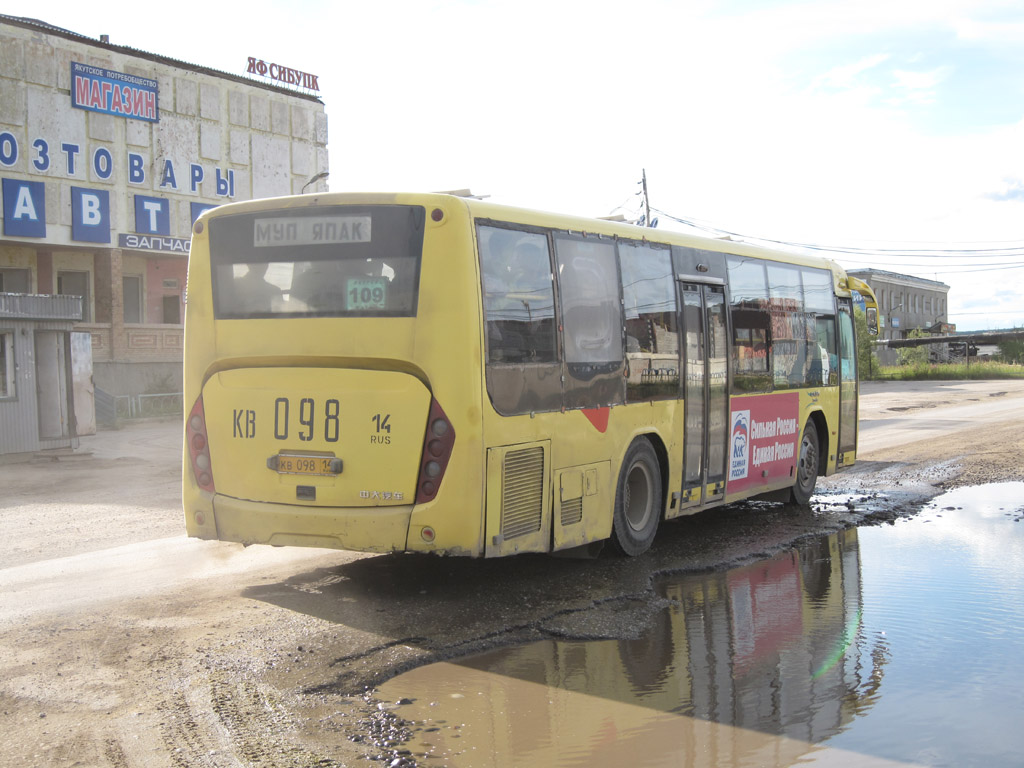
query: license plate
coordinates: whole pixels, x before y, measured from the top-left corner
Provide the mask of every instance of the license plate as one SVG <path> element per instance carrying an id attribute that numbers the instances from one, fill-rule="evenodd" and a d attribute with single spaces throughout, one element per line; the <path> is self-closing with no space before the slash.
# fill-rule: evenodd
<path id="1" fill-rule="evenodd" d="M 342 461 L 334 457 L 284 454 L 279 454 L 268 459 L 268 467 L 280 473 L 310 475 L 332 476 L 341 473 Z"/>

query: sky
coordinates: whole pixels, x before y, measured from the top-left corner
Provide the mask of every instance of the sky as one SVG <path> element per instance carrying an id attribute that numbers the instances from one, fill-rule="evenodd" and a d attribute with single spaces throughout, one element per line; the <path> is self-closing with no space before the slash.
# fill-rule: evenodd
<path id="1" fill-rule="evenodd" d="M 2 13 L 39 19 L 81 34 L 242 76 L 250 56 L 316 74 L 329 123 L 330 191 L 427 191 L 467 189 L 498 202 L 588 216 L 639 216 L 643 173 L 659 228 L 692 231 L 691 225 L 761 241 L 822 247 L 846 268 L 873 267 L 949 284 L 949 318 L 961 331 L 1024 327 L 1024 4 L 1017 0 L 634 0 L 630 3 L 599 0 L 373 0 L 351 1 L 257 0 L 235 5 L 184 0 L 152 6 L 52 1 L 11 0 Z"/>

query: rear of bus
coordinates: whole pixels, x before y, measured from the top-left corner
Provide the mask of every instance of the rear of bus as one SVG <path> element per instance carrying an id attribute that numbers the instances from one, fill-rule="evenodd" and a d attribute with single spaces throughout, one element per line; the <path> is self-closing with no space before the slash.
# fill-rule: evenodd
<path id="1" fill-rule="evenodd" d="M 469 214 L 464 200 L 442 195 L 327 195 L 253 201 L 224 206 L 205 213 L 194 226 L 189 270 L 185 332 L 185 431 L 183 501 L 188 535 L 235 542 L 327 547 L 376 552 L 419 550 L 475 555 L 483 552 L 480 413 L 481 381 L 480 289 Z"/>

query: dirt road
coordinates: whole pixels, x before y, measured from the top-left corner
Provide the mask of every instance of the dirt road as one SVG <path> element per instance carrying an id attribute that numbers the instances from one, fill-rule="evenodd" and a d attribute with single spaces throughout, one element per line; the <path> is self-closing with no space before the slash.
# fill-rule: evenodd
<path id="1" fill-rule="evenodd" d="M 786 546 L 802 536 L 904 513 L 941 487 L 1024 478 L 1024 382 L 961 382 L 945 384 L 864 384 L 860 462 L 855 470 L 827 479 L 812 511 L 742 504 L 664 526 L 652 551 L 642 558 L 581 561 L 532 556 L 486 561 L 263 548 L 190 540 L 181 535 L 179 423 L 145 423 L 84 439 L 78 457 L 0 465 L 0 510 L 6 530 L 0 549 L 0 766 L 296 766 L 360 764 L 362 756 L 386 754 L 394 722 L 361 695 L 364 688 L 412 666 L 497 645 L 557 635 L 604 637 L 628 632 L 659 606 L 648 590 L 653 574 L 723 566 Z M 858 492 L 855 502 L 831 503 L 829 492 Z"/>

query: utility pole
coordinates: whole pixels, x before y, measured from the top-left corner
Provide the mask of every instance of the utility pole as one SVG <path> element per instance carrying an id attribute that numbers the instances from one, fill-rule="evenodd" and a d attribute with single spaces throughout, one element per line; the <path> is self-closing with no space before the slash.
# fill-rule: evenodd
<path id="1" fill-rule="evenodd" d="M 646 175 L 646 170 L 642 169 L 642 188 L 644 200 L 645 213 L 644 218 L 644 224 L 647 228 L 651 226 L 650 209 L 648 195 Z"/>

